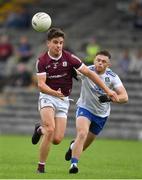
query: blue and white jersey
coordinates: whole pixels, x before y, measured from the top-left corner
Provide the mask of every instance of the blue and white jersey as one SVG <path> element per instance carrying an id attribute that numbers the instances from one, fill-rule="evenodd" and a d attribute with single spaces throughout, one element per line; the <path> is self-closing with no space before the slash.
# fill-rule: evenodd
<path id="1" fill-rule="evenodd" d="M 83 75 L 82 74 L 81 81 L 82 79 L 81 93 L 79 98 L 77 102 L 77 106 L 79 106 L 86 109 L 95 115 L 102 117 L 104 117 L 109 116 L 110 112 L 110 102 L 102 103 L 100 103 L 98 97 L 101 95 L 105 94 L 105 93 L 99 86 L 95 84 L 87 77 Z M 104 74 L 99 75 L 99 76 L 101 79 L 106 85 L 108 87 L 113 90 L 119 88 L 117 87 L 122 86 L 122 83 L 120 79 L 117 74 L 114 73 L 111 69 L 107 68 Z M 96 66 L 92 65 L 88 67 L 91 70 L 95 72 L 95 67 Z"/>

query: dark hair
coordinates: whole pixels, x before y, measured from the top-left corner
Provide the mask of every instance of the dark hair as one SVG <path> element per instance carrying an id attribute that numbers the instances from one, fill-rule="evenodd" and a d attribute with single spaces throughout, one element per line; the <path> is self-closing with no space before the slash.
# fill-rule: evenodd
<path id="1" fill-rule="evenodd" d="M 102 55 L 106 56 L 110 59 L 111 59 L 111 55 L 107 50 L 103 50 L 98 52 L 97 51 L 96 56 L 98 55 Z"/>
<path id="2" fill-rule="evenodd" d="M 57 28 L 52 28 L 48 30 L 47 36 L 47 40 L 50 40 L 54 38 L 62 37 L 64 39 L 65 38 L 65 34 L 61 29 Z"/>

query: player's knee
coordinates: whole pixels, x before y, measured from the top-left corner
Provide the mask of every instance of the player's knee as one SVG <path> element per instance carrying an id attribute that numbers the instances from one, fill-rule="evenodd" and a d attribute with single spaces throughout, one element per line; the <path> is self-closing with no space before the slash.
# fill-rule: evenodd
<path id="1" fill-rule="evenodd" d="M 79 139 L 84 140 L 82 139 L 86 139 L 88 132 L 87 131 L 82 129 L 83 130 L 79 130 L 78 133 L 78 135 Z"/>
<path id="2" fill-rule="evenodd" d="M 56 145 L 60 144 L 63 138 L 64 137 L 54 137 L 52 142 L 55 146 Z"/>
<path id="3" fill-rule="evenodd" d="M 52 138 L 53 137 L 55 128 L 51 126 L 52 127 L 48 126 L 46 127 L 45 128 L 45 134 L 48 138 Z"/>

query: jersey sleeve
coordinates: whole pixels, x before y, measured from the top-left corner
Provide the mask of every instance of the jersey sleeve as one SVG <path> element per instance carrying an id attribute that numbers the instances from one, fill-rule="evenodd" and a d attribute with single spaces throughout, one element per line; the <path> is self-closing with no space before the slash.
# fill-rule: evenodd
<path id="1" fill-rule="evenodd" d="M 36 63 L 36 70 L 37 74 L 45 74 L 46 73 L 44 64 L 42 62 L 39 58 Z"/>
<path id="2" fill-rule="evenodd" d="M 72 65 L 74 68 L 78 70 L 80 67 L 81 69 L 81 67 L 83 64 L 81 60 L 76 56 L 73 54 L 71 54 L 71 59 Z"/>
<path id="3" fill-rule="evenodd" d="M 120 79 L 118 75 L 116 75 L 113 80 L 113 88 L 116 89 L 121 86 L 123 85 L 121 80 Z"/>

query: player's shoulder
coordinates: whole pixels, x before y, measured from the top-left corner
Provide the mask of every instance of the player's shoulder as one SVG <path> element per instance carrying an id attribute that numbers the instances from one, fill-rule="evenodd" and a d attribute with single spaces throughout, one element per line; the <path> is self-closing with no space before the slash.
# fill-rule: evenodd
<path id="1" fill-rule="evenodd" d="M 44 65 L 51 62 L 50 61 L 50 60 L 47 52 L 44 52 L 42 53 L 38 56 L 37 63 L 40 64 Z"/>
<path id="2" fill-rule="evenodd" d="M 62 53 L 62 58 L 68 60 L 69 62 L 72 58 L 71 57 L 71 52 L 67 51 L 68 50 L 63 50 Z"/>
<path id="3" fill-rule="evenodd" d="M 63 56 L 71 57 L 71 52 L 68 51 L 63 49 L 62 53 L 62 57 Z"/>
<path id="4" fill-rule="evenodd" d="M 106 70 L 106 75 L 112 76 L 113 77 L 117 77 L 118 76 L 112 69 L 108 68 Z"/>
<path id="5" fill-rule="evenodd" d="M 73 58 L 80 59 L 78 57 L 71 52 L 67 50 L 63 50 L 62 52 L 63 56 L 67 56 L 71 58 Z"/>
<path id="6" fill-rule="evenodd" d="M 62 55 L 64 57 L 68 59 L 68 62 L 69 60 L 72 64 L 74 61 L 80 63 L 81 65 L 82 61 L 79 59 L 81 58 L 79 58 L 74 54 L 73 53 L 66 50 L 63 50 Z"/>
<path id="7" fill-rule="evenodd" d="M 39 60 L 43 60 L 47 58 L 48 54 L 47 52 L 42 52 L 38 57 Z"/>

